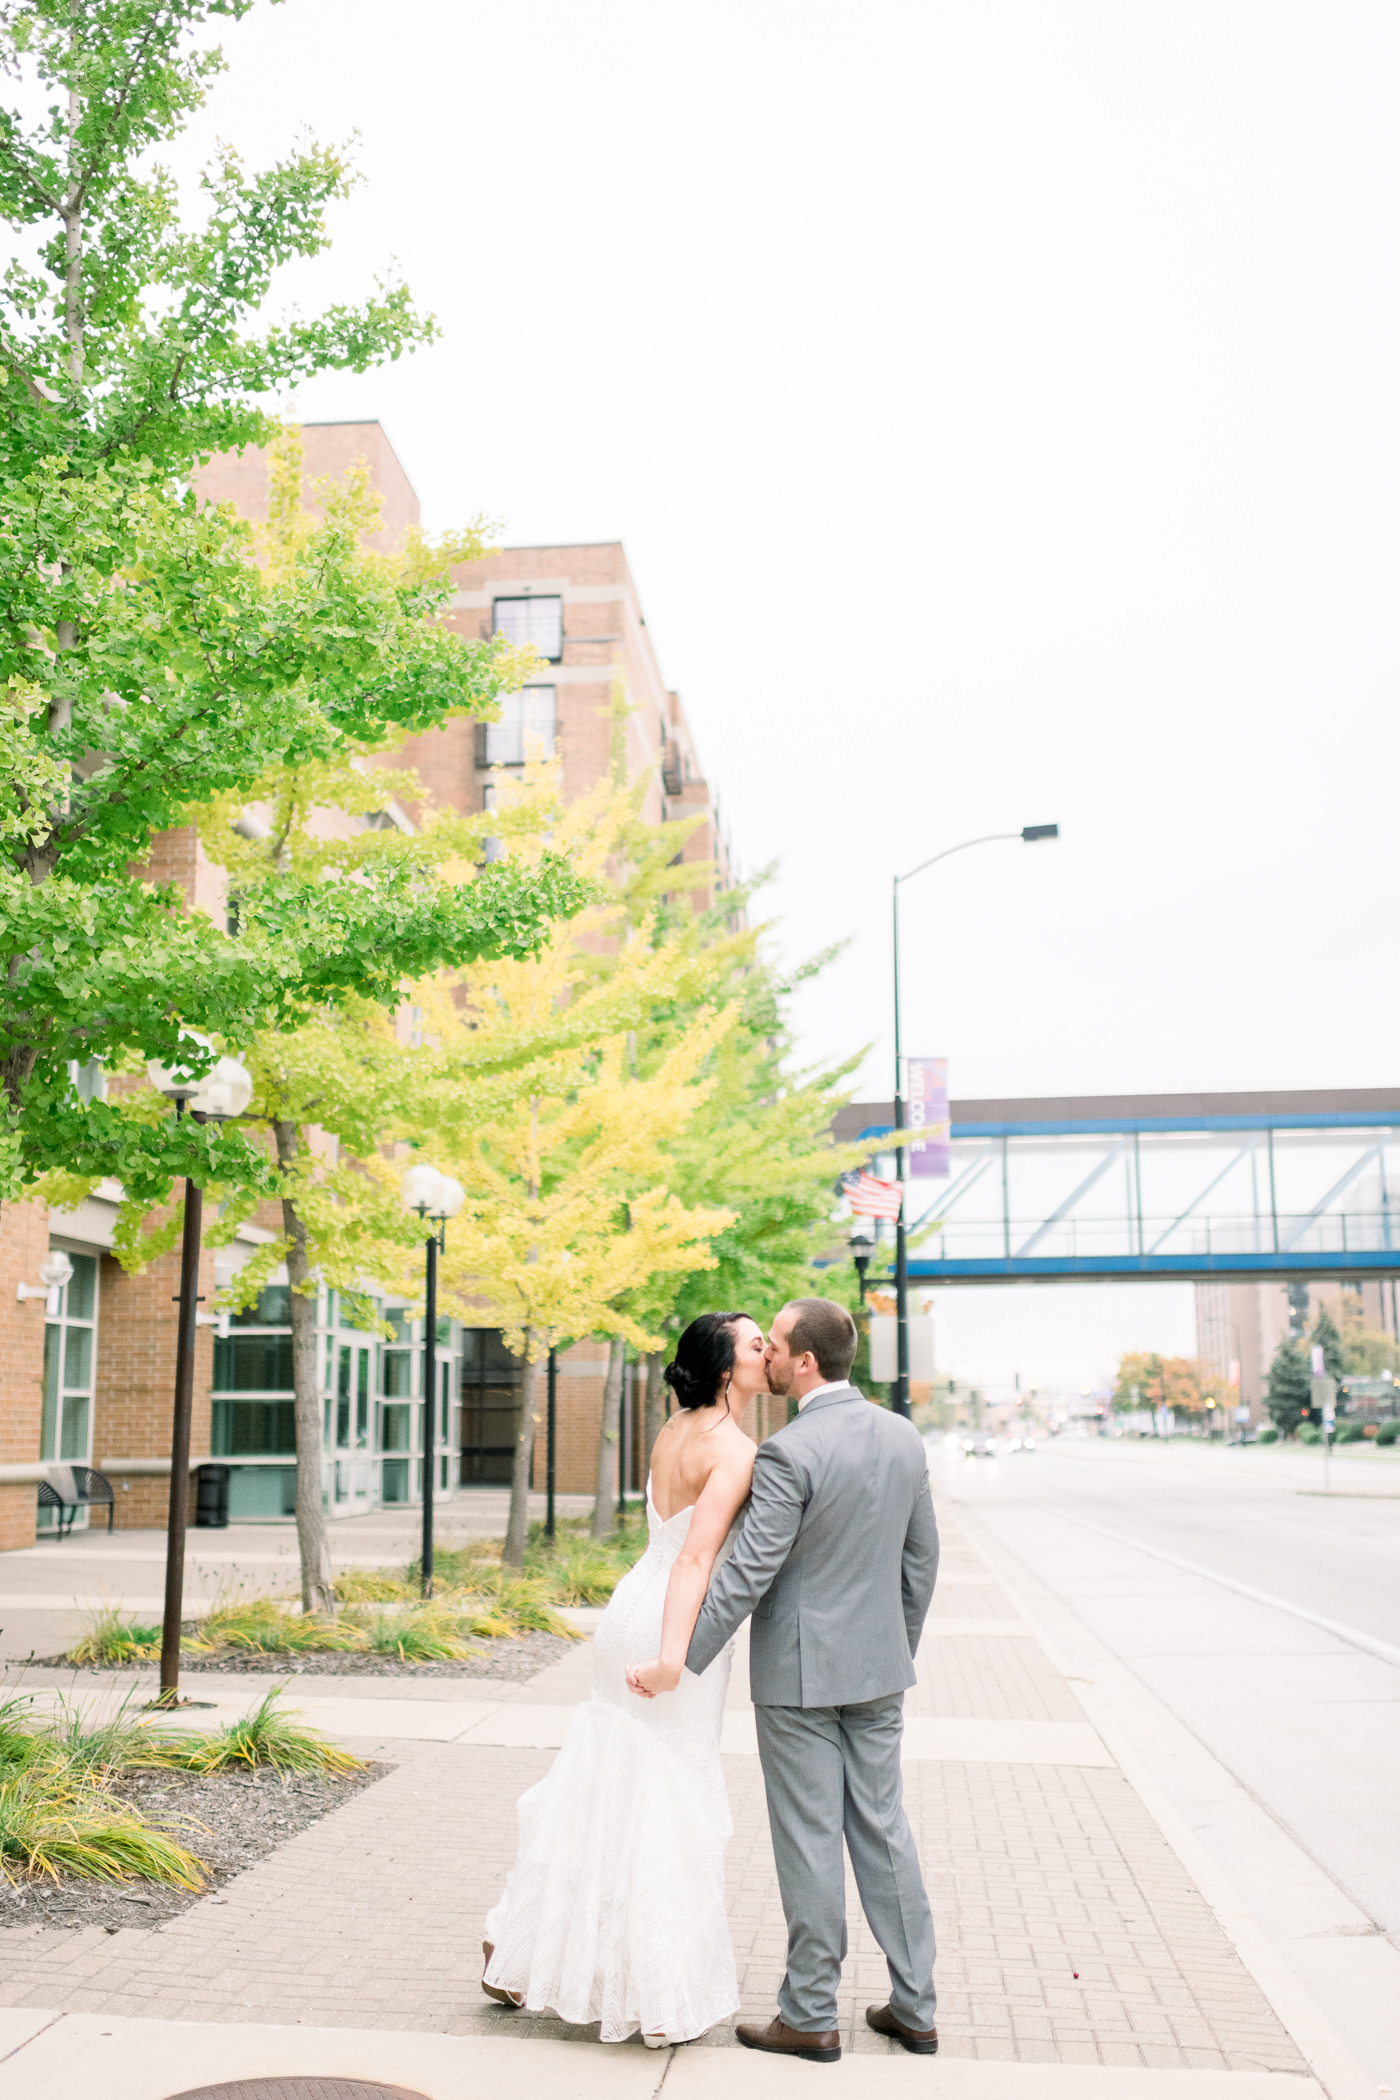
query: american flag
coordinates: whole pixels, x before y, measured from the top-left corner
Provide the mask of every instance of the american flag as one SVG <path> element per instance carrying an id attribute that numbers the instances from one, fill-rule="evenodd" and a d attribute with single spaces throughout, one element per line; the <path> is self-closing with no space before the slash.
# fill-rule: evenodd
<path id="1" fill-rule="evenodd" d="M 901 1209 L 902 1195 L 900 1184 L 880 1179 L 863 1170 L 843 1181 L 843 1191 L 855 1215 L 897 1220 Z"/>

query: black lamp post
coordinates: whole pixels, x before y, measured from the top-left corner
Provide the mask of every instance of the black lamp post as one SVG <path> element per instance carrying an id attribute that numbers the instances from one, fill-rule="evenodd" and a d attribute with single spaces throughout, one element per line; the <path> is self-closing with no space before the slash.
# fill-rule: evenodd
<path id="1" fill-rule="evenodd" d="M 858 1278 L 860 1303 L 865 1304 L 868 1271 L 874 1250 L 874 1238 L 867 1228 L 857 1226 L 850 1234 L 848 1244 Z"/>
<path id="2" fill-rule="evenodd" d="M 899 887 L 942 860 L 978 844 L 1014 840 L 1027 843 L 1059 838 L 1058 824 L 1024 826 L 1018 833 L 983 835 L 938 853 L 904 875 L 893 877 L 892 889 L 895 1087 L 894 1122 L 896 1137 L 896 1178 L 903 1188 L 905 1180 L 905 1151 L 900 1135 L 904 1129 L 899 966 Z M 905 1206 L 902 1202 L 896 1226 L 897 1373 L 892 1399 L 893 1411 L 908 1417 L 910 1411 L 909 1382 L 907 1241 Z"/>
<path id="3" fill-rule="evenodd" d="M 400 1193 L 403 1204 L 431 1228 L 425 1240 L 425 1327 L 422 1380 L 423 1414 L 422 1524 L 419 1586 L 424 1600 L 432 1596 L 434 1499 L 438 1412 L 436 1357 L 437 1295 L 437 1257 L 445 1247 L 445 1222 L 459 1212 L 465 1200 L 465 1191 L 459 1182 L 425 1163 L 412 1166 L 403 1176 Z"/>
<path id="4" fill-rule="evenodd" d="M 180 1647 L 196 1338 L 199 1319 L 198 1275 L 202 1226 L 202 1185 L 187 1177 L 185 1190 L 176 1350 L 176 1371 L 171 1453 L 171 1475 L 167 1525 L 167 1551 L 158 1706 L 169 1707 L 178 1703 Z M 224 1055 L 201 1077 L 179 1062 L 167 1067 L 152 1059 L 146 1068 L 153 1087 L 175 1102 L 177 1118 L 187 1110 L 196 1122 L 222 1121 L 242 1115 L 252 1097 L 253 1081 L 238 1057 Z M 207 1038 L 183 1029 L 181 1034 L 205 1050 L 213 1049 Z"/>

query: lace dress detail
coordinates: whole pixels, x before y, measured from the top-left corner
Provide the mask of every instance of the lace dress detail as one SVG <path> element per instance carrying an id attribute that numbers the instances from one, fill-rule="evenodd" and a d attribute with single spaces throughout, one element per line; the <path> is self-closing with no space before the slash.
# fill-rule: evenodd
<path id="1" fill-rule="evenodd" d="M 658 1654 L 669 1571 L 689 1534 L 691 1508 L 662 1521 L 647 1486 L 648 1548 L 616 1589 L 594 1637 L 592 1686 L 547 1777 L 519 1798 L 519 1841 L 515 1865 L 484 1929 L 494 1948 L 486 1979 L 571 2024 L 600 2023 L 600 2041 L 619 2043 L 638 2030 L 678 2042 L 693 2039 L 739 2008 L 737 1981 L 724 1901 L 723 1853 L 732 1825 L 718 1747 L 733 1650 L 727 1647 L 700 1677 L 685 1671 L 675 1691 L 647 1701 L 626 1690 L 625 1670 Z"/>

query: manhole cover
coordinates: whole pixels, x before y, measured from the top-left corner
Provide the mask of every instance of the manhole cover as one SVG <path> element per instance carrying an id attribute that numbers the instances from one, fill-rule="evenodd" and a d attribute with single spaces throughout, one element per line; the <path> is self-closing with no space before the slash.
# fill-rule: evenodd
<path id="1" fill-rule="evenodd" d="M 294 2075 L 285 2077 L 269 2076 L 199 2087 L 171 2096 L 171 2100 L 424 2100 L 424 2096 L 399 2086 L 381 2081 L 331 2076 Z"/>

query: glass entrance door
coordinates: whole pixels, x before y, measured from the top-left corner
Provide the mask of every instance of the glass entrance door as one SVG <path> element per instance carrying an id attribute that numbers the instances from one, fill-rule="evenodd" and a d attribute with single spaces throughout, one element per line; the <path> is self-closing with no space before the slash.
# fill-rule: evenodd
<path id="1" fill-rule="evenodd" d="M 331 1410 L 332 1418 L 328 1439 L 331 1476 L 329 1498 L 333 1512 L 343 1515 L 359 1513 L 370 1508 L 371 1461 L 370 1438 L 371 1412 L 371 1344 L 341 1342 L 337 1344 L 336 1381 Z"/>
<path id="2" fill-rule="evenodd" d="M 97 1256 L 72 1252 L 72 1276 L 60 1292 L 58 1315 L 46 1321 L 40 1458 L 90 1465 L 94 1384 L 96 1365 L 98 1294 Z M 49 1529 L 58 1514 L 49 1507 L 38 1510 L 39 1529 Z M 87 1524 L 87 1510 L 81 1509 L 74 1523 L 81 1528 Z"/>

